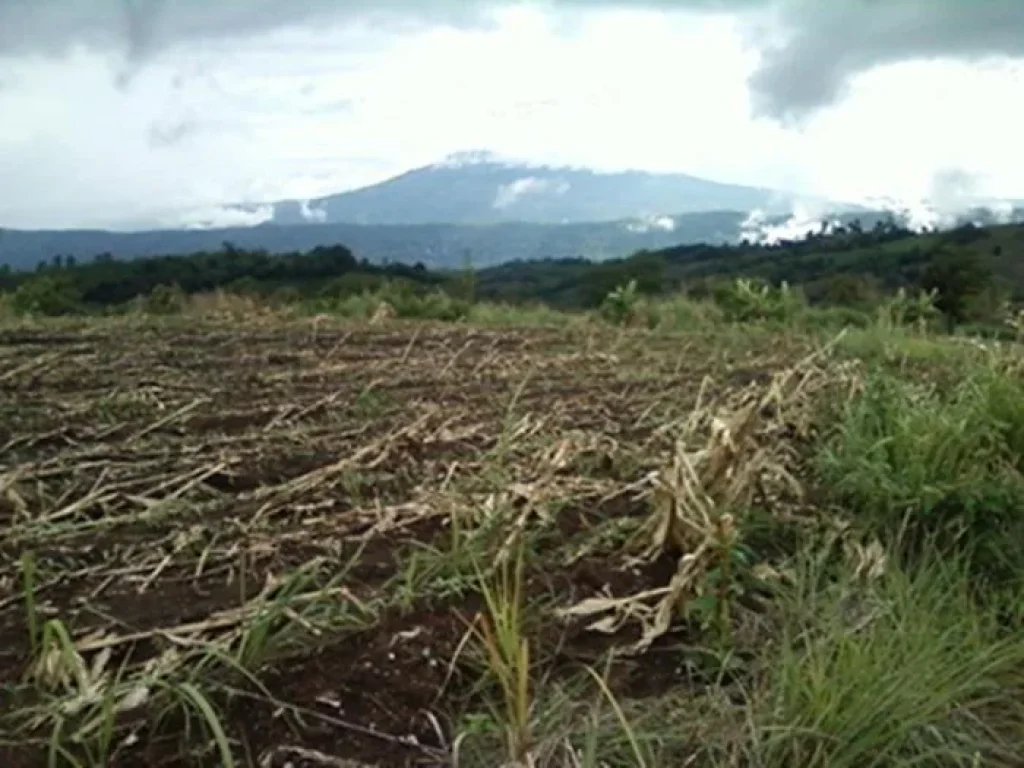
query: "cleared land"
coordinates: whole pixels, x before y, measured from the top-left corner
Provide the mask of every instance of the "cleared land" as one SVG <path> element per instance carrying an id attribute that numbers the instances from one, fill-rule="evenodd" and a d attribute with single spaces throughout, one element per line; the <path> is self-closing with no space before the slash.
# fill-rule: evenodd
<path id="1" fill-rule="evenodd" d="M 874 539 L 846 536 L 845 516 L 825 501 L 808 469 L 820 408 L 862 387 L 860 365 L 804 339 L 744 329 L 672 337 L 586 325 L 554 330 L 500 330 L 424 324 L 351 325 L 261 318 L 250 323 L 111 320 L 0 329 L 0 682 L 4 682 L 0 765 L 84 765 L 499 765 L 514 758 L 540 765 L 719 765 L 848 764 L 814 745 L 773 752 L 749 735 L 765 704 L 755 694 L 767 649 L 781 634 L 770 597 L 797 548 L 791 541 L 812 530 L 846 544 L 846 560 L 860 575 L 884 571 L 885 557 Z M 864 605 L 845 618 L 851 632 L 872 619 Z"/>

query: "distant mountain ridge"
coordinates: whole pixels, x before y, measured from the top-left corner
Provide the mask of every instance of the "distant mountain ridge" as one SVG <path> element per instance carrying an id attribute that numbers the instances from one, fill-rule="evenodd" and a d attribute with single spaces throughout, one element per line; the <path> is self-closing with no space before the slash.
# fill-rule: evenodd
<path id="1" fill-rule="evenodd" d="M 27 270 L 59 254 L 83 260 L 105 252 L 122 259 L 217 250 L 226 242 L 245 249 L 262 249 L 274 253 L 305 251 L 320 246 L 344 244 L 359 258 L 378 263 L 388 260 L 412 264 L 418 262 L 434 268 L 460 267 L 468 256 L 477 267 L 519 260 L 554 259 L 584 256 L 600 260 L 628 254 L 634 251 L 695 242 L 726 243 L 738 240 L 747 214 L 725 211 L 660 218 L 558 225 L 514 222 L 487 225 L 429 224 L 393 225 L 334 224 L 298 225 L 267 224 L 211 229 L 171 229 L 124 232 L 101 230 L 0 230 L 0 263 Z"/>
<path id="2" fill-rule="evenodd" d="M 477 268 L 513 262 L 584 257 L 597 261 L 625 256 L 640 250 L 653 250 L 700 243 L 714 245 L 792 237 L 797 239 L 822 226 L 814 221 L 799 222 L 786 215 L 761 217 L 757 222 L 749 213 L 730 211 L 712 212 L 573 224 L 501 223 L 489 225 L 369 225 L 349 224 L 289 225 L 269 224 L 212 229 L 172 229 L 123 232 L 100 230 L 0 230 L 0 265 L 27 270 L 58 255 L 85 261 L 105 252 L 122 259 L 216 251 L 228 243 L 240 248 L 274 253 L 305 252 L 318 246 L 345 245 L 359 258 L 375 263 L 391 262 L 420 263 L 432 268 L 460 268 L 468 257 Z M 907 224 L 907 218 L 884 210 L 842 214 L 829 218 L 847 223 L 858 218 L 865 230 L 888 218 Z M 982 225 L 1024 220 L 1024 209 L 1019 208 L 1008 218 L 981 210 L 963 214 L 947 226 L 972 221 Z"/>
<path id="3" fill-rule="evenodd" d="M 286 200 L 258 205 L 234 205 L 227 208 L 251 213 L 269 210 L 269 223 L 294 225 L 307 224 L 489 224 L 515 222 L 548 223 L 589 223 L 717 211 L 762 211 L 773 215 L 790 211 L 800 196 L 784 191 L 717 182 L 685 174 L 638 171 L 604 172 L 582 168 L 549 166 L 505 159 L 484 151 L 473 151 L 454 154 L 435 164 L 417 168 L 370 186 L 310 200 Z M 838 205 L 829 206 L 837 210 L 851 207 Z"/>
<path id="4" fill-rule="evenodd" d="M 683 174 L 661 174 L 642 171 L 602 172 L 584 168 L 547 166 L 499 157 L 488 152 L 474 151 L 454 154 L 438 162 L 363 188 L 307 201 L 294 200 L 229 208 L 261 214 L 241 217 L 256 224 L 226 227 L 200 226 L 138 231 L 72 230 L 0 230 L 0 264 L 27 270 L 58 255 L 84 260 L 106 252 L 123 259 L 219 250 L 226 241 L 240 248 L 278 253 L 307 251 L 316 247 L 343 244 L 362 260 L 420 263 L 433 268 L 460 267 L 468 256 L 479 268 L 514 261 L 585 257 L 598 261 L 637 252 L 698 243 L 719 244 L 790 238 L 821 228 L 821 221 L 860 219 L 866 228 L 889 215 L 906 222 L 911 214 L 832 203 L 768 189 L 720 183 Z M 1019 215 L 1009 210 L 971 212 L 963 216 L 985 224 Z"/>

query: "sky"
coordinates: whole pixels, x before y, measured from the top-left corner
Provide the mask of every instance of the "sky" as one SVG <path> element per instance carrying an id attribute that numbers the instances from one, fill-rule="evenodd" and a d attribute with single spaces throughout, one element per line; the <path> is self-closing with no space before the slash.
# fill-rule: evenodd
<path id="1" fill-rule="evenodd" d="M 760 185 L 853 202 L 929 198 L 953 208 L 972 196 L 1024 198 L 1024 3 L 1019 0 L 311 0 L 0 0 L 0 227 L 31 228 L 179 226 L 201 218 L 245 224 L 244 216 L 219 210 L 223 204 L 317 197 L 372 183 L 460 151 L 481 149 L 528 161 L 616 170 L 679 171 L 722 181 Z"/>

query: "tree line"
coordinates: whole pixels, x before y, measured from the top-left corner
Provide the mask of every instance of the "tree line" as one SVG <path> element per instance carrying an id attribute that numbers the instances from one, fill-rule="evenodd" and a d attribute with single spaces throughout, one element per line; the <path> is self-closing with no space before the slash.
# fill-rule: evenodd
<path id="1" fill-rule="evenodd" d="M 1024 298 L 1024 260 L 1017 258 L 1024 249 L 1024 227 L 960 227 L 952 231 L 915 233 L 891 221 L 880 221 L 868 231 L 856 223 L 808 234 L 806 238 L 763 245 L 743 242 L 733 245 L 685 245 L 603 261 L 578 258 L 512 262 L 476 271 L 468 264 L 461 269 L 435 270 L 421 264 L 375 263 L 359 259 L 344 245 L 320 246 L 304 252 L 281 254 L 240 248 L 226 242 L 216 251 L 121 260 L 106 252 L 88 260 L 57 256 L 27 272 L 0 267 L 0 289 L 15 306 L 47 315 L 110 309 L 149 295 L 163 285 L 190 295 L 219 290 L 294 301 L 335 298 L 371 293 L 388 285 L 410 295 L 442 292 L 461 301 L 537 302 L 564 309 L 596 309 L 614 290 L 631 283 L 639 295 L 653 297 L 683 292 L 697 298 L 713 296 L 719 284 L 741 277 L 772 285 L 787 284 L 799 288 L 812 304 L 864 307 L 901 288 L 936 292 L 936 305 L 951 325 L 984 319 L 1006 303 Z"/>

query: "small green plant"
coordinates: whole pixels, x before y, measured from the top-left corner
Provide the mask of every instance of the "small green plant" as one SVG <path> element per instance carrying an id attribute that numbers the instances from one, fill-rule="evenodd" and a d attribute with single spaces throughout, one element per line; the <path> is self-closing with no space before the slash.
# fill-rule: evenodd
<path id="1" fill-rule="evenodd" d="M 923 334 L 934 320 L 941 314 L 936 305 L 937 291 L 933 289 L 928 291 L 920 290 L 915 294 L 908 294 L 905 288 L 901 287 L 894 296 L 890 296 L 877 307 L 876 322 L 883 329 L 911 328 Z"/>
<path id="2" fill-rule="evenodd" d="M 523 613 L 524 609 L 523 588 L 524 548 L 521 542 L 515 549 L 514 560 L 506 559 L 499 568 L 497 581 L 493 585 L 478 567 L 478 579 L 486 610 L 470 626 L 470 631 L 482 650 L 487 668 L 500 689 L 503 704 L 500 716 L 495 712 L 496 720 L 504 724 L 508 756 L 514 765 L 528 765 L 532 742 L 531 663 L 530 645 L 524 630 Z"/>
<path id="3" fill-rule="evenodd" d="M 186 308 L 188 297 L 178 284 L 167 285 L 162 284 L 154 287 L 147 298 L 145 304 L 146 311 L 151 314 L 162 315 L 170 315 L 179 314 Z"/>
<path id="4" fill-rule="evenodd" d="M 601 304 L 599 312 L 604 319 L 615 325 L 625 325 L 633 318 L 639 299 L 637 281 L 633 278 L 628 283 L 621 285 L 610 291 Z"/>

